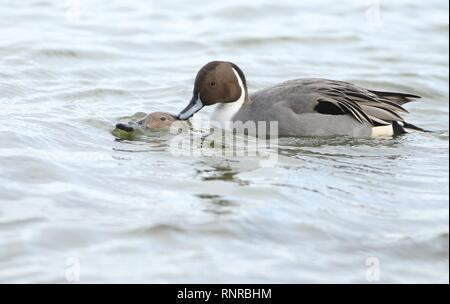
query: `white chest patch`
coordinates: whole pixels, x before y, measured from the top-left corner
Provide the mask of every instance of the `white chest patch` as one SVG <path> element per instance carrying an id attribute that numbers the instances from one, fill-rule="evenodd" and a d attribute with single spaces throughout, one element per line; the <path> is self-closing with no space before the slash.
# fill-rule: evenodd
<path id="1" fill-rule="evenodd" d="M 237 101 L 233 102 L 225 103 L 221 103 L 217 104 L 215 109 L 211 116 L 210 120 L 214 122 L 214 124 L 218 124 L 225 128 L 226 124 L 231 121 L 236 114 L 241 108 L 245 101 L 245 94 L 246 96 L 245 88 L 241 79 L 237 72 L 233 67 L 233 71 L 237 78 L 239 85 L 241 89 L 241 96 Z"/>

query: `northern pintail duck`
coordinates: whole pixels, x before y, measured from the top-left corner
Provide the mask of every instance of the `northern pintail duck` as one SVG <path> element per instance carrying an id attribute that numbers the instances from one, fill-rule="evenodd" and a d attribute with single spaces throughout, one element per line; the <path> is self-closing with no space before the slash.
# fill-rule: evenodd
<path id="1" fill-rule="evenodd" d="M 116 124 L 116 128 L 126 132 L 143 131 L 158 131 L 169 130 L 172 124 L 173 123 L 179 121 L 177 117 L 169 113 L 163 112 L 154 112 L 149 114 L 143 119 L 139 121 L 135 122 L 120 123 Z"/>
<path id="2" fill-rule="evenodd" d="M 266 89 L 261 90 L 249 95 L 245 75 L 238 66 L 230 62 L 215 61 L 207 64 L 201 69 L 196 76 L 192 99 L 185 109 L 179 113 L 178 118 L 186 121 L 205 106 L 216 106 L 211 119 L 223 125 L 228 122 L 267 121 L 278 121 L 278 136 L 338 136 L 343 135 L 357 137 L 389 136 L 406 133 L 410 130 L 425 131 L 404 121 L 400 114 L 409 112 L 402 105 L 420 97 L 412 94 L 388 92 L 369 90 L 347 82 L 313 78 L 307 79 L 290 80 Z"/>

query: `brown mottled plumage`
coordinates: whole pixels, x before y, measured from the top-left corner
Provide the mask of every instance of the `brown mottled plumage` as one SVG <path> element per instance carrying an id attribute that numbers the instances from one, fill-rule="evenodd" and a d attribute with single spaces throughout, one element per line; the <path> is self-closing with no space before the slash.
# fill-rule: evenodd
<path id="1" fill-rule="evenodd" d="M 181 122 L 177 117 L 169 113 L 163 112 L 154 112 L 149 114 L 143 119 L 137 122 L 120 123 L 116 124 L 116 128 L 128 132 L 133 132 L 137 130 L 144 131 L 160 131 L 169 130 L 174 122 Z"/>

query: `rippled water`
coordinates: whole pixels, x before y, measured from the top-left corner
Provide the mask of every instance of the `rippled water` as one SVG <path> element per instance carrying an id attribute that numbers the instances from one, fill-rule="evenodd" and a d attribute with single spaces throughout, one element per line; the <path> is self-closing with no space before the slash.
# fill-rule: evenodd
<path id="1" fill-rule="evenodd" d="M 79 278 L 83 282 L 366 282 L 378 279 L 382 282 L 449 282 L 449 140 L 448 131 L 449 78 L 448 1 L 381 1 L 381 11 L 376 10 L 376 1 L 244 1 L 112 1 L 0 0 L 0 282 L 64 282 Z M 164 111 L 177 113 L 189 100 L 196 71 L 213 58 L 234 61 L 245 71 L 252 91 L 292 78 L 321 77 L 351 81 L 370 88 L 411 92 L 425 97 L 409 106 L 408 120 L 434 132 L 387 139 L 281 139 L 277 166 L 262 168 L 256 158 L 178 157 L 169 152 L 169 137 L 162 135 L 134 141 L 117 141 L 111 132 L 117 119 L 139 112 Z"/>

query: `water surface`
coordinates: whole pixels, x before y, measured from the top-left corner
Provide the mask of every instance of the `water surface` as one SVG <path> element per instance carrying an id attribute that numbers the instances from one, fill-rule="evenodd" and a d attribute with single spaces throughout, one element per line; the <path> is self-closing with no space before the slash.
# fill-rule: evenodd
<path id="1" fill-rule="evenodd" d="M 448 124 L 449 77 L 448 2 L 443 0 L 421 1 L 381 1 L 381 11 L 363 1 L 236 1 L 107 1 L 103 0 L 83 1 L 60 1 L 40 0 L 0 1 L 0 282 L 66 282 L 78 268 L 80 282 L 147 282 L 151 283 L 246 282 L 352 282 L 363 283 L 378 279 L 382 282 L 449 282 L 449 152 Z M 409 121 L 433 131 L 388 139 L 315 139 L 289 138 L 281 140 L 276 166 L 261 167 L 258 158 L 178 157 L 169 151 L 169 136 L 151 137 L 134 141 L 118 141 L 111 133 L 115 120 L 139 112 L 165 111 L 178 113 L 190 99 L 195 73 L 205 62 L 218 59 L 233 61 L 245 71 L 251 92 L 291 78 L 320 77 L 350 81 L 370 88 L 408 92 L 424 96 L 421 101 L 407 105 Z M 373 266 L 379 266 L 379 277 L 373 276 Z"/>

